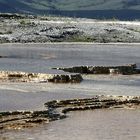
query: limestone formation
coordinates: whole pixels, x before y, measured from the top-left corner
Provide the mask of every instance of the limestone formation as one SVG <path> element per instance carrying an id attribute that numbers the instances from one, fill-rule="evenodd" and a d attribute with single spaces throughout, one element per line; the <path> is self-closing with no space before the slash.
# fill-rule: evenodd
<path id="1" fill-rule="evenodd" d="M 50 101 L 44 104 L 46 108 L 46 110 L 38 111 L 26 111 L 0 112 L 0 130 L 23 129 L 37 126 L 43 123 L 47 123 L 51 121 L 54 121 L 59 119 L 63 119 L 66 117 L 66 113 L 70 111 L 81 111 L 99 109 L 109 109 L 109 108 L 113 109 L 117 108 L 134 109 L 140 109 L 140 96 L 111 96 L 97 95 L 99 96 L 95 96 L 92 98 L 79 99 L 61 100 L 56 100 Z"/>
<path id="2" fill-rule="evenodd" d="M 95 96 L 92 98 L 82 99 L 78 99 L 66 100 L 58 101 L 56 100 L 45 103 L 45 107 L 53 109 L 62 108 L 61 111 L 64 113 L 66 113 L 70 111 L 83 110 L 99 109 L 108 108 L 140 108 L 140 97 L 138 96 L 106 96 L 102 95 L 100 96 Z"/>
<path id="3" fill-rule="evenodd" d="M 1 112 L 0 115 L 0 129 L 6 129 L 4 130 L 15 129 L 21 129 L 33 127 L 37 126 L 42 123 L 48 123 L 49 121 L 53 121 L 58 119 L 62 119 L 60 118 L 64 117 L 59 114 L 53 113 L 52 115 L 51 111 L 47 110 L 42 110 L 44 111 L 22 111 L 6 112 Z"/>
<path id="4" fill-rule="evenodd" d="M 54 68 L 52 69 L 62 70 L 66 72 L 75 73 L 81 73 L 79 74 L 55 74 L 37 73 L 20 72 L 16 71 L 0 71 L 0 81 L 20 82 L 45 82 L 62 83 L 78 83 L 82 81 L 83 79 L 81 75 L 82 74 L 120 74 L 127 75 L 136 74 L 140 74 L 140 69 L 137 69 L 137 68 L 136 64 L 127 64 L 129 65 L 115 66 L 78 66 L 67 68 Z"/>
<path id="5" fill-rule="evenodd" d="M 77 66 L 66 68 L 52 68 L 55 69 L 62 70 L 66 72 L 74 73 L 87 74 L 120 74 L 127 75 L 136 74 L 140 74 L 140 70 L 138 69 L 137 68 L 136 64 L 127 64 L 129 65 L 115 66 Z"/>
<path id="6" fill-rule="evenodd" d="M 79 74 L 73 74 L 69 75 L 65 74 L 66 75 L 61 74 L 57 75 L 59 74 L 53 74 L 37 73 L 31 73 L 23 72 L 7 71 L 0 71 L 0 80 L 3 81 L 21 82 L 47 82 L 62 83 L 70 83 L 81 82 L 82 80 L 82 76 Z"/>

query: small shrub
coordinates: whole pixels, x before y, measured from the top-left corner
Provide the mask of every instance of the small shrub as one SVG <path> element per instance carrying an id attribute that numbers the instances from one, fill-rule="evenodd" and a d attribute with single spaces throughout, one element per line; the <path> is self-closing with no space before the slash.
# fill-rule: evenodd
<path id="1" fill-rule="evenodd" d="M 0 32 L 0 35 L 8 34 L 12 34 L 12 32 L 13 31 L 10 30 L 6 31 Z"/>
<path id="2" fill-rule="evenodd" d="M 20 23 L 21 25 L 25 25 L 26 24 L 25 20 L 21 20 Z"/>
<path id="3" fill-rule="evenodd" d="M 28 20 L 21 20 L 20 23 L 20 25 L 24 26 L 28 25 L 27 26 L 29 25 L 34 26 L 37 25 L 35 23 Z"/>
<path id="4" fill-rule="evenodd" d="M 75 35 L 73 36 L 69 39 L 68 40 L 68 41 L 77 42 L 94 42 L 95 40 L 95 39 L 89 36 L 85 36 L 81 35 L 83 36 L 79 35 Z"/>

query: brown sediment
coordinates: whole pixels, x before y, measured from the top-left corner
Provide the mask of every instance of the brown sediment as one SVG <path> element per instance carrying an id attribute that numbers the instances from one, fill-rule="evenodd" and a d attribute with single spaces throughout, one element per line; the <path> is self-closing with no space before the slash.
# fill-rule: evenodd
<path id="1" fill-rule="evenodd" d="M 2 130 L 21 129 L 33 127 L 37 126 L 43 123 L 47 123 L 51 121 L 56 121 L 54 120 L 62 119 L 66 117 L 66 113 L 72 111 L 81 111 L 99 109 L 106 109 L 113 108 L 113 109 L 117 108 L 136 109 L 140 109 L 140 96 L 110 96 L 98 95 L 91 98 L 80 99 L 60 100 L 56 100 L 50 101 L 44 104 L 46 108 L 46 110 L 38 111 L 27 111 L 1 112 L 0 115 L 0 129 Z"/>

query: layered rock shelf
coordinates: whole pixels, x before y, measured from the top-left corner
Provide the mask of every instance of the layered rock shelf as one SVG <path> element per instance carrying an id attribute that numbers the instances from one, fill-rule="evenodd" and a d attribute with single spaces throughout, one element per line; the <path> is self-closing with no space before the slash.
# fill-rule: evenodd
<path id="1" fill-rule="evenodd" d="M 78 83 L 82 81 L 83 79 L 81 74 L 120 74 L 127 75 L 136 74 L 140 74 L 140 69 L 137 68 L 136 64 L 127 64 L 129 65 L 117 66 L 78 66 L 67 68 L 54 68 L 52 69 L 62 70 L 65 72 L 76 73 L 74 74 L 55 74 L 37 73 L 20 72 L 16 71 L 0 71 L 0 81 L 20 82 L 45 82 L 62 83 Z M 78 73 L 80 74 L 75 74 Z"/>
<path id="2" fill-rule="evenodd" d="M 74 73 L 87 74 L 120 74 L 127 75 L 136 74 L 140 74 L 140 69 L 137 69 L 137 65 L 135 64 L 127 64 L 129 65 L 115 66 L 77 66 L 66 68 L 54 68 L 52 69 L 62 70 L 66 72 Z"/>
<path id="3" fill-rule="evenodd" d="M 56 100 L 45 103 L 45 106 L 50 109 L 55 109 L 60 108 L 58 109 L 62 111 L 61 112 L 65 114 L 66 113 L 70 111 L 83 110 L 97 109 L 110 108 L 140 108 L 140 96 L 114 96 L 110 95 L 106 96 L 102 95 L 98 95 L 91 98 L 81 99 L 63 100 L 60 101 Z"/>
<path id="4" fill-rule="evenodd" d="M 74 83 L 81 82 L 82 80 L 82 76 L 79 74 L 68 74 L 70 75 L 66 74 L 63 75 L 59 74 L 53 74 L 37 73 L 32 73 L 22 72 L 6 71 L 0 71 L 0 80 L 3 81 L 18 82 L 47 82 L 62 83 Z"/>
<path id="5" fill-rule="evenodd" d="M 59 114 L 54 113 L 49 110 L 44 110 L 42 111 L 17 111 L 9 112 L 11 111 L 7 112 L 0 112 L 0 129 L 3 130 L 21 129 L 33 127 L 37 126 L 42 123 L 49 123 L 51 121 L 58 120 L 56 119 L 61 119 L 65 117 L 65 114 L 64 116 Z"/>
<path id="6" fill-rule="evenodd" d="M 113 109 L 117 108 L 132 109 L 140 109 L 140 96 L 111 96 L 97 95 L 99 96 L 95 96 L 92 98 L 79 99 L 61 100 L 56 100 L 50 101 L 44 104 L 46 108 L 46 110 L 40 111 L 24 111 L 4 112 L 0 112 L 0 128 L 1 130 L 22 129 L 32 127 L 40 125 L 38 124 L 46 123 L 60 119 L 63 119 L 68 116 L 67 115 L 66 113 L 72 111 L 81 111 L 99 109 Z"/>

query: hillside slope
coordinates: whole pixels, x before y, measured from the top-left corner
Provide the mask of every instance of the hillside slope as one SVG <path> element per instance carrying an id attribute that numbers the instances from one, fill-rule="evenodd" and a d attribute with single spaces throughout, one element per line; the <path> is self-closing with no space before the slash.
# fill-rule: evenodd
<path id="1" fill-rule="evenodd" d="M 18 16 L 18 14 L 14 15 L 15 14 L 3 14 L 3 18 L 1 13 L 0 18 L 0 43 L 36 43 L 57 42 L 86 42 L 107 43 L 117 43 L 121 42 L 126 43 L 140 43 L 140 22 L 132 21 L 134 22 L 110 21 L 103 21 L 88 19 L 65 18 L 59 17 L 32 16 Z"/>
<path id="2" fill-rule="evenodd" d="M 117 14 L 120 14 L 121 11 L 119 10 L 130 10 L 135 11 L 135 10 L 139 11 L 140 9 L 140 0 L 0 0 L 0 12 L 11 12 L 22 13 L 41 14 L 45 14 L 49 13 L 51 14 L 71 16 L 77 15 L 77 11 L 79 12 L 80 11 L 84 11 L 84 13 L 78 13 L 78 16 L 80 16 L 85 13 L 85 11 L 87 12 L 85 16 L 83 17 L 88 17 L 89 13 L 86 11 L 90 11 L 90 13 L 93 11 L 105 11 L 105 12 L 108 11 L 104 16 L 104 12 L 102 13 L 96 14 L 99 15 L 99 18 L 102 14 L 102 17 L 106 17 L 106 14 L 109 15 L 111 14 L 112 17 L 116 15 L 116 14 L 117 13 L 112 14 L 110 11 L 110 10 L 114 10 L 119 12 Z M 133 15 L 137 15 L 136 14 L 135 12 L 132 16 L 133 18 Z M 70 13 L 74 11 L 76 11 L 76 12 L 72 13 Z M 64 11 L 64 13 L 62 12 L 59 11 Z M 66 13 L 68 12 L 71 12 L 67 14 Z M 132 13 L 128 14 L 129 15 Z"/>
<path id="3" fill-rule="evenodd" d="M 12 10 L 22 11 L 21 10 L 29 11 L 33 9 L 36 10 L 72 10 L 112 10 L 129 9 L 140 10 L 140 0 L 104 0 L 0 0 L 0 10 L 3 10 L 8 11 L 10 7 Z"/>

